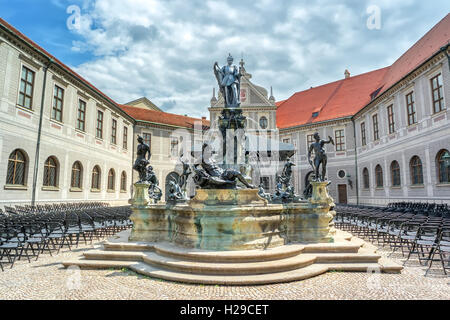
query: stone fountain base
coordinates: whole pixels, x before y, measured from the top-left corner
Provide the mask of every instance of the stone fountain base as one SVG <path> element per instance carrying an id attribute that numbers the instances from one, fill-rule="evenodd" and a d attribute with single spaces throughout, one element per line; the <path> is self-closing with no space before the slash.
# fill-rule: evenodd
<path id="1" fill-rule="evenodd" d="M 165 242 L 137 242 L 129 241 L 130 231 L 125 231 L 108 240 L 102 249 L 86 251 L 80 259 L 62 262 L 65 267 L 76 266 L 85 269 L 118 269 L 127 268 L 140 274 L 160 279 L 185 283 L 223 285 L 256 285 L 287 282 L 307 279 L 331 271 L 386 273 L 399 273 L 403 268 L 376 253 L 376 247 L 337 229 L 332 243 L 300 244 L 291 244 L 265 249 L 221 251 L 202 250 L 183 247 Z"/>
<path id="2" fill-rule="evenodd" d="M 375 247 L 347 233 L 333 229 L 333 199 L 327 194 L 326 182 L 313 182 L 313 197 L 307 201 L 288 204 L 270 204 L 259 196 L 256 190 L 245 189 L 237 190 L 199 190 L 194 198 L 188 202 L 174 205 L 166 204 L 151 204 L 135 196 L 131 218 L 134 223 L 133 229 L 121 233 L 107 241 L 102 249 L 88 251 L 78 260 L 62 262 L 65 267 L 76 266 L 83 268 L 128 268 L 141 274 L 162 279 L 190 283 L 236 285 L 252 285 L 285 282 L 305 279 L 333 270 L 371 272 L 400 272 L 403 268 L 377 255 Z M 146 194 L 137 190 L 136 196 Z"/>
<path id="3" fill-rule="evenodd" d="M 270 204 L 258 195 L 258 190 L 254 189 L 223 190 L 213 189 L 199 189 L 194 198 L 187 202 L 178 204 L 150 204 L 146 206 L 133 206 L 133 213 L 131 217 L 134 223 L 129 241 L 162 242 L 168 242 L 182 247 L 209 250 L 247 250 L 280 246 L 290 243 L 320 243 L 333 241 L 333 234 L 331 230 L 334 211 L 330 210 L 334 205 L 325 188 L 326 182 L 316 182 L 313 188 L 317 189 L 317 197 L 296 203 L 282 204 Z M 143 203 L 138 198 L 134 203 Z M 320 194 L 319 189 L 325 193 Z"/>

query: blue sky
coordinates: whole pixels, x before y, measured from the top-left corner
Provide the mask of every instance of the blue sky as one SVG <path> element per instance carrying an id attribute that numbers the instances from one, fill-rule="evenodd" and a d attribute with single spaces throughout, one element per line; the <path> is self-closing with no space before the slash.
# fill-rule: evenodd
<path id="1" fill-rule="evenodd" d="M 214 61 L 224 64 L 229 51 L 234 54 L 236 64 L 243 53 L 248 73 L 252 73 L 254 82 L 267 88 L 272 86 L 277 100 L 286 99 L 295 92 L 343 78 L 344 69 L 348 69 L 354 75 L 390 65 L 413 44 L 449 12 L 450 4 L 448 0 L 421 1 L 417 0 L 392 1 L 388 0 L 342 0 L 338 1 L 274 0 L 245 1 L 183 0 L 0 0 L 0 16 L 61 60 L 73 68 L 118 102 L 123 103 L 145 96 L 167 111 L 195 116 L 206 115 L 212 89 L 216 84 L 212 69 Z M 68 29 L 67 22 L 71 15 L 66 9 L 72 5 L 79 6 L 81 15 L 75 28 Z M 374 17 L 374 4 L 379 11 L 379 28 L 368 28 L 367 21 Z"/>

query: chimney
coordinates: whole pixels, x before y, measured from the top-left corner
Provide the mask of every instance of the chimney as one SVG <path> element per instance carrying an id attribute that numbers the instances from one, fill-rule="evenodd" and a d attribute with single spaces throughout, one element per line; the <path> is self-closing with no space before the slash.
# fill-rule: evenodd
<path id="1" fill-rule="evenodd" d="M 350 77 L 350 73 L 347 68 L 344 73 L 345 77 L 345 79 L 351 78 Z"/>

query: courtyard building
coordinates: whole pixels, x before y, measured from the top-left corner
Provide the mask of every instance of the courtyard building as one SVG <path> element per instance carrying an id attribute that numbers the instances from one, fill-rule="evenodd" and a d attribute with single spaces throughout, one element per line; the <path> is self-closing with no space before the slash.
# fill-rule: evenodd
<path id="1" fill-rule="evenodd" d="M 240 98 L 249 133 L 292 146 L 296 152 L 291 159 L 295 164 L 292 181 L 298 194 L 302 192 L 311 171 L 307 158 L 307 149 L 317 131 L 323 139 L 334 138 L 335 145 L 327 145 L 329 190 L 336 202 L 381 205 L 398 201 L 450 202 L 450 110 L 446 107 L 450 98 L 449 45 L 450 15 L 447 15 L 425 35 L 390 66 L 354 76 L 346 69 L 343 79 L 295 93 L 286 100 L 276 102 L 273 92 L 253 83 L 252 75 L 246 71 L 244 60 L 240 62 L 242 73 Z M 137 176 L 132 170 L 138 134 L 151 146 L 151 162 L 163 192 L 170 177 L 177 177 L 180 173 L 179 155 L 188 153 L 186 139 L 191 146 L 202 141 L 204 131 L 217 128 L 217 120 L 223 107 L 223 98 L 213 90 L 209 111 L 211 121 L 164 112 L 145 97 L 123 104 L 116 102 L 5 21 L 0 19 L 0 186 L 1 192 L 0 205 L 59 202 L 104 201 L 113 204 L 126 204 L 131 197 Z M 282 170 L 278 155 L 269 145 L 264 152 L 257 151 L 258 166 L 252 168 L 253 184 L 262 184 L 268 193 L 274 191 L 276 173 Z M 194 183 L 188 181 L 188 196 L 195 193 Z"/>
<path id="2" fill-rule="evenodd" d="M 195 119 L 163 112 L 145 97 L 123 105 L 118 104 L 82 77 L 5 21 L 0 18 L 0 187 L 1 191 L 0 206 L 18 204 L 64 202 L 102 201 L 114 205 L 127 204 L 131 196 L 134 181 L 132 167 L 136 146 L 136 138 L 139 133 L 151 144 L 153 156 L 152 161 L 160 181 L 165 181 L 163 175 L 175 169 L 176 160 L 170 161 L 170 132 L 179 128 L 192 127 Z M 196 119 L 207 127 L 209 121 Z"/>
<path id="3" fill-rule="evenodd" d="M 448 106 L 450 99 L 450 33 L 450 13 L 390 66 L 352 77 L 346 69 L 344 79 L 296 93 L 286 100 L 277 103 L 277 125 L 282 141 L 292 141 L 298 150 L 294 178 L 297 190 L 301 190 L 311 169 L 306 158 L 307 146 L 311 143 L 313 134 L 317 131 L 324 140 L 331 136 L 336 146 L 328 145 L 328 177 L 331 182 L 329 187 L 331 196 L 340 203 L 384 205 L 391 202 L 406 201 L 450 203 L 450 110 Z"/>

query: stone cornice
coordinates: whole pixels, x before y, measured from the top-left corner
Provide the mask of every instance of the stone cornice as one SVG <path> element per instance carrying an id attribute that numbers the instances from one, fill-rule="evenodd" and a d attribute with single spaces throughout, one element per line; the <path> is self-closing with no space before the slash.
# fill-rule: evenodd
<path id="1" fill-rule="evenodd" d="M 25 62 L 33 67 L 38 70 L 40 70 L 42 67 L 42 65 L 40 64 L 32 58 L 27 57 L 25 54 L 21 53 L 19 55 L 19 59 Z"/>
<path id="2" fill-rule="evenodd" d="M 52 79 L 65 87 L 66 87 L 70 84 L 69 83 L 65 81 L 60 77 L 56 75 L 54 75 L 53 74 Z"/>
<path id="3" fill-rule="evenodd" d="M 172 125 L 166 124 L 157 123 L 148 121 L 140 120 L 136 120 L 136 124 L 137 126 L 148 127 L 152 128 L 168 130 L 185 129 L 189 131 L 193 131 L 193 128 L 190 128 Z"/>
<path id="4" fill-rule="evenodd" d="M 257 105 L 253 106 L 242 106 L 241 108 L 243 112 L 250 111 L 276 111 L 276 106 Z M 207 109 L 211 112 L 219 112 L 223 110 L 225 108 L 221 107 L 210 107 Z"/>
<path id="5" fill-rule="evenodd" d="M 90 97 L 86 94 L 86 93 L 79 90 L 77 90 L 77 94 L 81 97 L 87 100 L 89 100 L 92 98 Z"/>
<path id="6" fill-rule="evenodd" d="M 350 115 L 349 117 L 334 119 L 319 122 L 315 123 L 300 125 L 292 127 L 284 128 L 279 129 L 280 133 L 281 134 L 298 132 L 299 131 L 309 130 L 320 127 L 327 126 L 327 127 L 337 125 L 341 125 L 344 123 L 352 121 Z"/>

